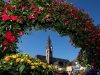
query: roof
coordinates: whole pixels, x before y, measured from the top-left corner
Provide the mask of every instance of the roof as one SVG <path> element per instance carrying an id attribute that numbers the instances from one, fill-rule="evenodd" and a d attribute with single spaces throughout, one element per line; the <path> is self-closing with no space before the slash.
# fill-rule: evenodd
<path id="1" fill-rule="evenodd" d="M 53 57 L 52 59 L 53 63 L 56 62 L 65 62 L 66 63 L 70 61 L 66 59 L 57 58 Z M 36 57 L 40 59 L 42 61 L 46 62 L 46 56 L 40 55 L 36 55 Z"/>

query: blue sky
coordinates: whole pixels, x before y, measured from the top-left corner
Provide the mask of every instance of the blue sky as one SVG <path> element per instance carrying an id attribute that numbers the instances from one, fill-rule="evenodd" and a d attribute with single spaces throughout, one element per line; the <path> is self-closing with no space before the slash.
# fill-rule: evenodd
<path id="1" fill-rule="evenodd" d="M 47 43 L 48 35 L 50 35 L 52 40 L 53 50 L 53 56 L 58 58 L 69 59 L 67 60 L 72 60 L 76 58 L 80 49 L 81 48 L 75 48 L 71 45 L 70 40 L 70 38 L 68 36 L 60 37 L 58 33 L 54 32 L 53 32 L 49 30 L 47 32 L 43 31 L 38 31 L 32 30 L 31 33 L 31 35 L 23 35 L 19 41 L 18 46 L 21 51 L 21 53 L 27 53 L 34 57 L 34 56 L 38 54 L 45 55 L 45 52 Z M 100 4 L 100 0 L 69 0 L 67 1 L 75 4 L 73 5 L 79 8 L 84 9 L 88 14 L 89 12 L 90 17 L 93 18 L 94 22 L 95 25 L 100 24 L 100 7 L 99 9 Z"/>

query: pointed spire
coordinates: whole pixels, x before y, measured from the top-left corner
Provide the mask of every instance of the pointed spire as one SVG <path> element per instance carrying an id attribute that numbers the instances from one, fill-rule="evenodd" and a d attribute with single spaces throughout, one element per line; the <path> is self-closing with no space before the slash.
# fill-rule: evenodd
<path id="1" fill-rule="evenodd" d="M 52 47 L 50 35 L 49 34 L 48 39 L 47 48 L 51 48 Z"/>

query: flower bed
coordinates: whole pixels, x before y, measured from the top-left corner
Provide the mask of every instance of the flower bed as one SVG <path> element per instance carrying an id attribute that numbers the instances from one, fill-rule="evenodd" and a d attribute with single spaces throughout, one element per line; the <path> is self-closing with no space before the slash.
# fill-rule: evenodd
<path id="1" fill-rule="evenodd" d="M 53 75 L 53 73 L 55 70 L 55 68 L 51 65 L 47 65 L 46 63 L 39 61 L 34 61 L 34 59 L 30 56 L 27 54 L 11 54 L 13 55 L 8 55 L 3 58 L 0 63 L 0 75 L 50 75 L 48 74 Z"/>

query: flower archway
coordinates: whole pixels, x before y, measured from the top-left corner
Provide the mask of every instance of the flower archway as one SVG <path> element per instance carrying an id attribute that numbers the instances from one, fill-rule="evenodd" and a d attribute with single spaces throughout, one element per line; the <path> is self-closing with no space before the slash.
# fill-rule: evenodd
<path id="1" fill-rule="evenodd" d="M 17 47 L 16 42 L 18 42 L 18 38 L 20 38 L 23 34 L 27 33 L 27 30 L 30 29 L 30 31 L 33 26 L 35 30 L 49 29 L 57 32 L 62 36 L 69 36 L 72 42 L 73 46 L 78 47 L 82 48 L 81 49 L 79 56 L 79 60 L 81 61 L 86 60 L 86 62 L 90 64 L 92 63 L 96 66 L 100 66 L 100 28 L 99 26 L 94 26 L 93 21 L 86 12 L 82 10 L 74 7 L 73 5 L 67 2 L 64 2 L 64 0 L 61 1 L 63 2 L 59 2 L 55 0 L 9 0 L 9 2 L 5 2 L 2 0 L 0 2 L 1 6 L 0 4 L 0 58 L 6 54 L 16 53 L 17 51 L 16 52 Z"/>

